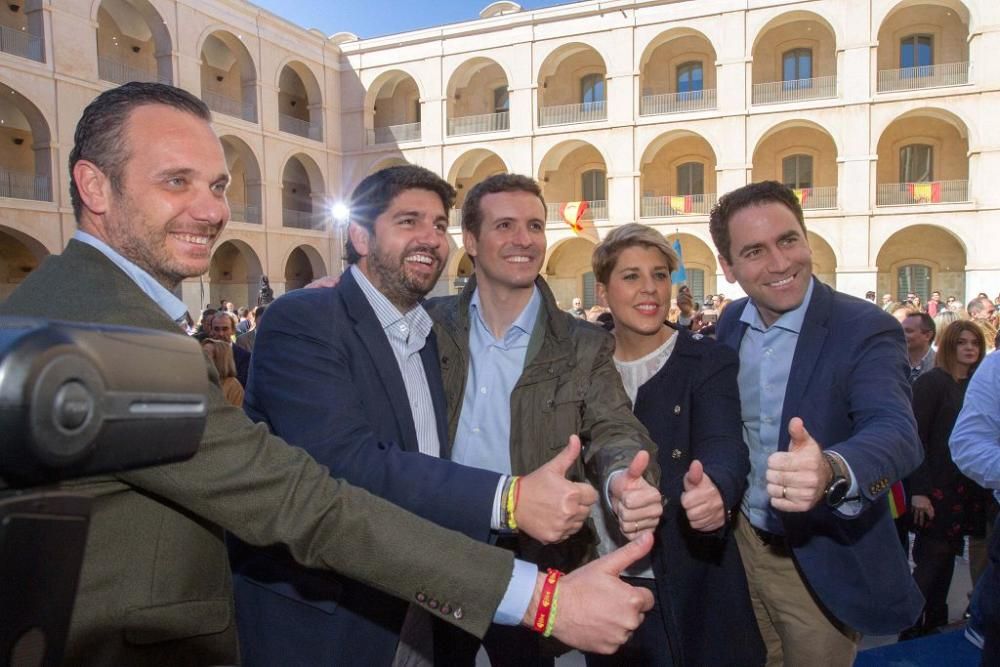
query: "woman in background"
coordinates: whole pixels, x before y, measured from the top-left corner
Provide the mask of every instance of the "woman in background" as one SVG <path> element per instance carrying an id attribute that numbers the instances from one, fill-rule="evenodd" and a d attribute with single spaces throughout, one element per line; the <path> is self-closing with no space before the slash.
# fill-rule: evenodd
<path id="1" fill-rule="evenodd" d="M 901 640 L 926 634 L 948 623 L 947 597 L 952 578 L 955 557 L 962 553 L 964 536 L 984 534 L 987 493 L 961 473 L 952 460 L 948 441 L 963 403 L 969 379 L 985 355 L 986 343 L 982 329 L 972 321 L 960 320 L 948 325 L 939 339 L 935 368 L 921 375 L 913 385 L 913 409 L 925 454 L 922 464 L 909 478 L 912 512 L 912 529 L 915 533 L 912 555 L 915 565 L 913 576 L 926 601 L 923 613 L 917 624 L 902 633 Z"/>
<path id="2" fill-rule="evenodd" d="M 592 260 L 599 299 L 609 307 L 615 322 L 615 362 L 638 417 L 657 444 L 664 508 L 652 556 L 623 574 L 629 583 L 653 590 L 656 603 L 632 638 L 613 656 L 587 656 L 588 665 L 753 666 L 765 663 L 765 651 L 752 609 L 743 566 L 729 528 L 729 516 L 740 504 L 747 482 L 749 455 L 743 440 L 737 379 L 738 358 L 735 352 L 703 336 L 665 322 L 671 302 L 671 272 L 678 267 L 678 257 L 662 235 L 651 228 L 635 223 L 616 228 L 595 250 Z M 615 517 L 596 510 L 602 554 L 624 541 Z"/>

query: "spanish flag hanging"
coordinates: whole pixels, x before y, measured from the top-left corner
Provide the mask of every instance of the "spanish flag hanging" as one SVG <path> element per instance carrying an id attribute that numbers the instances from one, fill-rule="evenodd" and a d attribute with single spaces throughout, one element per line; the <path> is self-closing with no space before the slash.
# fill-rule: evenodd
<path id="1" fill-rule="evenodd" d="M 901 481 L 897 481 L 891 487 L 888 495 L 891 515 L 893 519 L 897 519 L 907 512 L 907 507 L 903 485 Z"/>
<path id="2" fill-rule="evenodd" d="M 693 198 L 690 194 L 685 196 L 671 196 L 669 199 L 669 204 L 674 214 L 688 214 L 693 212 Z"/>
<path id="3" fill-rule="evenodd" d="M 579 223 L 589 206 L 588 201 L 577 201 L 575 202 L 568 202 L 562 205 L 560 212 L 564 220 L 571 228 L 575 234 L 579 234 L 583 230 L 583 226 Z"/>
<path id="4" fill-rule="evenodd" d="M 811 188 L 801 188 L 792 190 L 799 202 L 800 206 L 805 206 L 808 200 L 811 195 Z"/>
<path id="5" fill-rule="evenodd" d="M 909 192 L 914 203 L 937 203 L 941 201 L 941 182 L 923 182 L 921 183 L 912 183 L 908 184 Z"/>

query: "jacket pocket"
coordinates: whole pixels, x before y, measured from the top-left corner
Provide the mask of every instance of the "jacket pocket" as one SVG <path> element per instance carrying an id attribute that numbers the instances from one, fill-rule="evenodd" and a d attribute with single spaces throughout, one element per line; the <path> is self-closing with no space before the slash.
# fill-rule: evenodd
<path id="1" fill-rule="evenodd" d="M 227 597 L 218 599 L 198 600 L 146 607 L 132 608 L 125 613 L 124 634 L 126 642 L 138 645 L 150 644 L 168 641 L 174 641 L 197 636 L 215 634 L 225 631 L 233 621 L 230 602 Z"/>

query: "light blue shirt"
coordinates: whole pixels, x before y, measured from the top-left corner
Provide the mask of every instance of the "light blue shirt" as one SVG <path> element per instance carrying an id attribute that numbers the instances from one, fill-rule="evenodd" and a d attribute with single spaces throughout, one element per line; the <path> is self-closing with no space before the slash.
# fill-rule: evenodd
<path id="1" fill-rule="evenodd" d="M 151 299 L 172 319 L 176 322 L 182 321 L 187 312 L 187 306 L 169 290 L 157 281 L 147 272 L 126 258 L 99 239 L 79 229 L 74 234 L 73 239 L 86 244 L 98 250 L 131 278 L 141 290 Z"/>
<path id="2" fill-rule="evenodd" d="M 479 289 L 475 291 L 469 304 L 469 366 L 461 411 L 453 449 L 453 459 L 461 463 L 507 475 L 511 474 L 510 442 L 511 394 L 523 372 L 528 345 L 541 307 L 541 294 L 535 286 L 529 302 L 500 339 L 496 338 L 482 317 Z"/>
<path id="3" fill-rule="evenodd" d="M 748 490 L 743 499 L 741 509 L 755 527 L 776 534 L 783 534 L 783 526 L 771 504 L 766 482 L 767 460 L 777 449 L 782 430 L 788 427 L 782 420 L 786 390 L 798 340 L 815 286 L 814 278 L 810 283 L 802 303 L 795 309 L 782 314 L 770 327 L 765 325 L 754 302 L 748 301 L 739 319 L 748 325 L 739 349 L 740 365 L 738 380 L 740 392 L 744 439 L 749 448 L 751 468 L 748 478 Z M 838 509 L 839 513 L 849 517 L 861 511 L 861 500 L 844 502 Z M 857 482 L 849 464 L 845 461 L 851 484 L 846 497 L 853 498 L 858 496 Z"/>
<path id="4" fill-rule="evenodd" d="M 993 489 L 996 497 L 1000 502 L 1000 353 L 994 353 L 987 356 L 970 380 L 966 393 L 963 406 L 950 437 L 950 445 L 953 461 L 964 474 L 984 488 Z"/>

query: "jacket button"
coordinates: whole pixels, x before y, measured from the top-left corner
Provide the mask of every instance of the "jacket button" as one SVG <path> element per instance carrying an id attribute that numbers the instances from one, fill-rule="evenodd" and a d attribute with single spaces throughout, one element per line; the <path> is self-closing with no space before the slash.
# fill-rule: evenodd
<path id="1" fill-rule="evenodd" d="M 555 402 L 553 399 L 550 399 L 546 401 L 546 405 L 548 408 L 552 408 L 554 406 Z"/>
<path id="2" fill-rule="evenodd" d="M 671 453 L 672 458 L 675 459 L 680 459 L 682 456 L 682 451 L 678 449 L 674 449 Z"/>
<path id="3" fill-rule="evenodd" d="M 415 596 L 415 598 L 418 602 L 423 603 L 427 600 L 427 599 L 426 595 L 422 592 L 418 592 Z"/>
<path id="4" fill-rule="evenodd" d="M 673 409 L 673 414 L 677 415 L 681 414 L 682 409 L 680 405 L 675 405 Z"/>
<path id="5" fill-rule="evenodd" d="M 445 603 L 441 606 L 440 610 L 442 614 L 447 615 L 451 614 L 452 610 L 452 607 L 447 603 Z"/>
<path id="6" fill-rule="evenodd" d="M 431 599 L 426 605 L 432 609 L 437 609 L 439 606 L 439 602 L 435 599 Z"/>
<path id="7" fill-rule="evenodd" d="M 457 607 L 452 614 L 452 615 L 455 619 L 459 620 L 463 619 L 464 613 L 461 607 Z"/>

